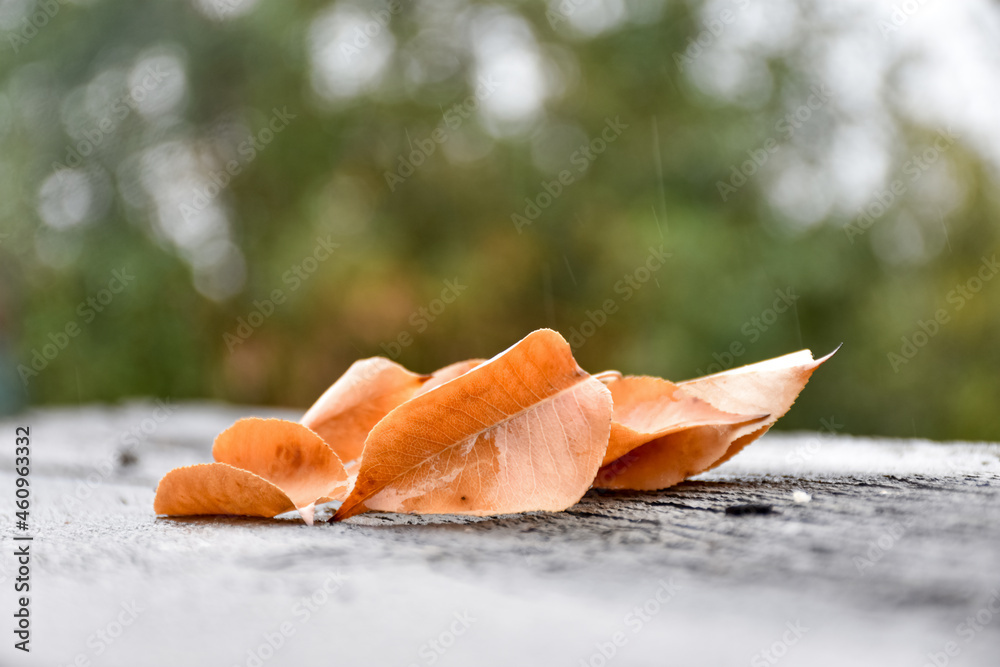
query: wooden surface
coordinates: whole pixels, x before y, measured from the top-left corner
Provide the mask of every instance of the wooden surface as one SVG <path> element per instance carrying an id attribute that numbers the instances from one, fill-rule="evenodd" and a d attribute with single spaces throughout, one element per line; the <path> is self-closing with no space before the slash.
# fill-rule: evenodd
<path id="1" fill-rule="evenodd" d="M 4 540 L 0 605 L 5 621 L 0 665 L 220 665 L 546 665 L 809 665 L 1000 665 L 1000 446 L 771 433 L 722 468 L 676 488 L 656 493 L 590 493 L 569 512 L 480 519 L 366 515 L 343 524 L 306 527 L 298 520 L 158 519 L 151 513 L 155 484 L 170 467 L 210 460 L 211 438 L 240 416 L 297 414 L 202 404 L 174 405 L 165 420 L 152 403 L 119 407 L 38 411 L 0 422 L 0 436 L 10 444 L 0 462 L 0 523 Z M 30 425 L 32 434 L 32 654 L 13 651 L 13 439 L 16 425 Z M 142 437 L 131 447 L 130 430 Z"/>

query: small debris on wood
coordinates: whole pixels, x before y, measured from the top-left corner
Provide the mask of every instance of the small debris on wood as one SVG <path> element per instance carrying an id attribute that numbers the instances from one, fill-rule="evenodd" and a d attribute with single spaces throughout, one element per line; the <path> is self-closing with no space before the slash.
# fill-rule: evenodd
<path id="1" fill-rule="evenodd" d="M 138 463 L 138 456 L 130 450 L 123 450 L 118 453 L 118 462 L 121 467 L 128 467 Z"/>

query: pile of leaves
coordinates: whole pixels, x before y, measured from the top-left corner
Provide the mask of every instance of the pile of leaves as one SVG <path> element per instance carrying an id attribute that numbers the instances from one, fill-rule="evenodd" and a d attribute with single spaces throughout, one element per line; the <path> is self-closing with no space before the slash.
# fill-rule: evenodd
<path id="1" fill-rule="evenodd" d="M 437 514 L 494 515 L 538 510 L 561 511 L 575 504 L 589 488 L 648 490 L 663 489 L 720 465 L 766 432 L 791 406 L 815 369 L 831 355 L 815 361 L 808 349 L 771 360 L 676 384 L 653 376 L 623 376 L 615 370 L 591 375 L 578 366 L 566 341 L 554 330 L 537 330 L 491 360 L 464 360 L 427 375 L 418 375 L 383 357 L 356 361 L 297 422 L 276 419 L 242 418 L 216 438 L 212 452 L 216 462 L 173 469 L 160 482 L 153 505 L 157 514 L 176 516 L 217 514 L 272 517 L 295 509 L 311 525 L 317 503 L 343 501 L 332 520 L 339 521 L 367 511 Z"/>

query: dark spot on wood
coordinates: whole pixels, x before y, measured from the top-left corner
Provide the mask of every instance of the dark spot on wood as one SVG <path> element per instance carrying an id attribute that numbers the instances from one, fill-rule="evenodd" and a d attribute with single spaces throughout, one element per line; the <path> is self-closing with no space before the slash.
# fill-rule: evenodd
<path id="1" fill-rule="evenodd" d="M 765 504 L 743 504 L 739 505 L 733 505 L 726 508 L 725 513 L 730 516 L 763 515 L 775 513 L 773 506 Z"/>
<path id="2" fill-rule="evenodd" d="M 466 496 L 462 496 L 461 499 L 463 501 L 465 501 L 466 500 Z"/>

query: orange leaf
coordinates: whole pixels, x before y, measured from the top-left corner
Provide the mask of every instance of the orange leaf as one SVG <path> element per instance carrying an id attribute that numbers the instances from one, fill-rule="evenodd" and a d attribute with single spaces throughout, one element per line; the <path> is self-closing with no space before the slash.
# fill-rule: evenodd
<path id="1" fill-rule="evenodd" d="M 252 472 L 282 489 L 299 509 L 330 500 L 343 500 L 347 494 L 347 474 L 341 461 L 328 444 L 315 433 L 299 423 L 278 419 L 245 418 L 240 420 L 217 437 L 213 446 L 214 460 Z"/>
<path id="2" fill-rule="evenodd" d="M 466 373 L 486 361 L 482 359 L 472 359 L 454 363 L 437 370 L 433 374 L 413 396 L 417 396 L 425 393 L 449 381 Z"/>
<path id="3" fill-rule="evenodd" d="M 734 424 L 748 421 L 748 416 L 723 412 L 707 402 L 685 392 L 673 383 L 659 378 L 631 376 L 607 383 L 614 401 L 614 417 L 608 449 L 602 466 L 641 446 L 675 432 L 697 426 Z M 756 415 L 751 419 L 758 419 L 766 415 Z"/>
<path id="4" fill-rule="evenodd" d="M 789 409 L 815 369 L 834 353 L 817 361 L 806 350 L 767 361 L 674 385 L 678 391 L 644 381 L 642 386 L 630 386 L 638 377 L 608 383 L 615 398 L 615 423 L 608 455 L 594 485 L 601 488 L 650 490 L 665 488 L 720 465 L 763 434 Z M 677 429 L 669 429 L 645 442 L 627 430 L 649 433 L 663 421 L 669 424 L 671 412 L 676 416 L 686 413 L 695 422 Z M 655 399 L 657 388 L 663 392 L 665 404 L 657 409 Z M 611 462 L 610 457 L 624 450 L 624 454 Z M 627 384 L 616 392 L 616 385 Z M 639 446 L 630 448 L 637 441 Z"/>
<path id="5" fill-rule="evenodd" d="M 157 514 L 175 516 L 210 515 L 221 514 L 265 517 L 269 518 L 295 509 L 294 503 L 276 486 L 252 473 L 221 463 L 209 463 L 177 468 L 167 473 L 159 482 L 154 502 L 154 510 Z"/>
<path id="6" fill-rule="evenodd" d="M 723 372 L 679 383 L 680 387 L 687 393 L 692 394 L 727 412 L 744 414 L 769 413 L 768 417 L 759 423 L 748 424 L 736 430 L 735 438 L 725 455 L 711 466 L 713 468 L 735 456 L 740 450 L 764 434 L 781 417 L 788 412 L 816 368 L 828 360 L 839 350 L 839 346 L 836 350 L 815 361 L 810 350 L 805 350 Z"/>
<path id="7" fill-rule="evenodd" d="M 364 449 L 365 440 L 372 428 L 390 411 L 413 396 L 431 376 L 415 374 L 391 360 L 380 356 L 355 362 L 309 409 L 301 419 L 301 423 L 315 432 L 325 440 L 342 461 L 348 462 L 359 457 Z"/>
<path id="8" fill-rule="evenodd" d="M 623 374 L 619 371 L 615 370 L 609 370 L 594 374 L 592 376 L 607 385 L 609 385 L 623 378 Z"/>
<path id="9" fill-rule="evenodd" d="M 536 510 L 559 511 L 572 505 L 585 493 L 599 467 L 607 447 L 612 413 L 610 390 L 577 366 L 566 340 L 552 330 L 538 330 L 498 356 L 429 392 L 398 406 L 369 433 L 357 483 L 334 518 L 339 521 L 368 510 L 416 513 L 452 513 L 478 516 Z"/>
<path id="10" fill-rule="evenodd" d="M 240 420 L 217 437 L 213 447 L 213 455 L 218 463 L 176 469 L 167 474 L 158 487 L 154 507 L 158 513 L 174 515 L 207 514 L 230 514 L 271 517 L 296 508 L 307 524 L 312 524 L 315 503 L 342 499 L 346 496 L 348 481 L 344 466 L 329 446 L 315 433 L 298 423 L 277 419 L 248 418 Z"/>

